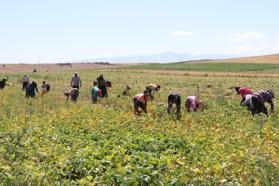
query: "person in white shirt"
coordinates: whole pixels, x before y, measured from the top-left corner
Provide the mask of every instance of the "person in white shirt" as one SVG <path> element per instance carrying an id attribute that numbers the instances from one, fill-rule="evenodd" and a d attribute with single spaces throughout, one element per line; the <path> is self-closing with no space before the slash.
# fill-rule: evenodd
<path id="1" fill-rule="evenodd" d="M 25 75 L 23 76 L 21 81 L 22 85 L 22 90 L 25 90 L 26 86 L 28 85 L 30 80 L 29 79 L 28 75 L 27 74 L 23 74 Z"/>

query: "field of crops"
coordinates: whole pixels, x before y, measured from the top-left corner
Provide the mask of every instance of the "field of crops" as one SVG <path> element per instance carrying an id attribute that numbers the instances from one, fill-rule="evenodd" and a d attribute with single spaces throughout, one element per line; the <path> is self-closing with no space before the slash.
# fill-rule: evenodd
<path id="1" fill-rule="evenodd" d="M 135 66 L 129 67 L 127 68 L 134 69 L 146 69 L 155 70 L 153 69 L 159 70 L 157 69 L 166 70 L 176 70 L 195 71 L 199 71 L 230 72 L 261 72 L 278 73 L 279 71 L 279 64 L 267 64 L 261 63 L 263 64 L 251 63 L 221 63 L 216 62 L 212 63 L 209 61 L 205 63 L 200 63 L 180 62 L 176 63 L 156 64 L 146 64 Z"/>
<path id="2" fill-rule="evenodd" d="M 25 99 L 24 94 L 20 89 L 20 81 L 22 74 L 1 74 L 1 76 L 8 75 L 10 86 L 0 91 L 0 182 L 4 185 L 103 185 L 180 185 L 184 184 L 205 185 L 279 185 L 279 120 L 278 97 L 275 98 L 275 113 L 268 118 L 263 115 L 252 117 L 245 108 L 239 107 L 240 97 L 236 95 L 231 86 L 245 85 L 255 90 L 272 88 L 276 97 L 279 93 L 279 78 L 248 78 L 216 77 L 201 77 L 149 74 L 137 72 L 123 72 L 115 70 L 99 71 L 79 71 L 83 84 L 80 96 L 77 103 L 67 102 L 63 96 L 63 91 L 69 88 L 72 72 L 51 72 L 30 74 L 31 78 L 41 82 L 45 78 L 53 88 L 49 94 L 33 99 Z M 175 115 L 168 115 L 166 109 L 166 98 L 169 93 L 176 91 L 182 95 L 184 102 L 187 95 L 193 95 L 197 93 L 197 86 L 200 87 L 202 100 L 206 103 L 206 109 L 201 113 L 186 113 L 184 106 L 181 120 L 176 120 Z M 148 115 L 134 116 L 133 111 L 132 96 L 143 91 L 147 83 L 160 83 L 162 88 L 153 101 L 148 103 Z M 112 81 L 113 87 L 109 89 L 109 97 L 93 105 L 90 101 L 90 89 L 92 81 L 102 72 L 106 79 Z M 119 96 L 127 84 L 132 88 L 130 96 Z"/>

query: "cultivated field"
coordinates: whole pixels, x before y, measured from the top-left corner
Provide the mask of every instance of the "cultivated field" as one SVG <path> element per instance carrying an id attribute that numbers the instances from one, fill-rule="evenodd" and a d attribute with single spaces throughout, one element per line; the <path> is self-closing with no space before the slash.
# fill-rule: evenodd
<path id="1" fill-rule="evenodd" d="M 228 59 L 220 60 L 224 62 L 243 63 L 251 63 L 256 64 L 254 63 L 261 64 L 263 63 L 268 64 L 279 64 L 279 54 L 272 54 L 274 55 L 269 55 L 255 56 L 251 57 L 237 58 Z"/>
<path id="2" fill-rule="evenodd" d="M 264 64 L 236 63 L 222 63 L 224 62 L 217 63 L 211 62 L 213 63 L 206 62 L 208 63 L 196 63 L 181 62 L 177 63 L 157 64 L 146 64 L 128 67 L 127 66 L 128 69 L 149 70 L 175 70 L 192 71 L 213 72 L 241 72 L 245 74 L 248 72 L 251 73 L 279 74 L 279 64 Z"/>
<path id="3" fill-rule="evenodd" d="M 100 185 L 180 185 L 184 184 L 205 185 L 279 185 L 279 112 L 277 108 L 279 87 L 279 79 L 270 77 L 261 78 L 202 76 L 150 73 L 125 70 L 112 70 L 79 70 L 83 85 L 80 96 L 77 103 L 67 102 L 63 96 L 63 91 L 69 88 L 71 76 L 74 71 L 68 70 L 57 72 L 30 73 L 30 78 L 38 81 L 47 80 L 51 86 L 51 92 L 44 96 L 39 96 L 35 99 L 25 99 L 19 83 L 22 73 L 1 74 L 1 76 L 7 75 L 11 85 L 0 91 L 0 180 L 3 185 Z M 254 118 L 245 109 L 239 106 L 240 97 L 236 95 L 232 87 L 237 85 L 246 85 L 255 90 L 272 88 L 275 93 L 275 112 L 267 119 L 263 114 Z M 197 94 L 197 86 L 200 87 L 202 100 L 206 103 L 206 108 L 203 113 L 186 113 L 184 106 L 181 120 L 176 120 L 175 115 L 168 115 L 166 111 L 166 99 L 168 94 L 174 91 L 179 92 L 183 98 L 183 105 L 187 95 Z M 162 88 L 153 101 L 148 103 L 148 114 L 140 116 L 133 115 L 132 96 L 143 91 L 147 83 L 160 83 Z M 100 73 L 104 74 L 105 78 L 113 82 L 113 87 L 109 89 L 109 97 L 98 101 L 96 105 L 90 103 L 90 89 L 92 82 Z M 126 85 L 130 85 L 132 89 L 128 97 L 119 96 Z"/>

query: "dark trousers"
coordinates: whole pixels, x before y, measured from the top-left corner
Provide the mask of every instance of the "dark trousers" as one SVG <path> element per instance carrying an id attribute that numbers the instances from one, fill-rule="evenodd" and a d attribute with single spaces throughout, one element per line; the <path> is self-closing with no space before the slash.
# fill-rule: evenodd
<path id="1" fill-rule="evenodd" d="M 22 85 L 22 90 L 24 90 L 28 84 L 28 82 L 23 82 Z"/>
<path id="2" fill-rule="evenodd" d="M 73 85 L 72 88 L 76 88 L 79 89 L 79 86 L 75 85 Z"/>
<path id="3" fill-rule="evenodd" d="M 107 91 L 107 87 L 104 86 L 100 86 L 102 87 L 98 87 L 102 90 L 102 97 L 108 97 Z"/>
<path id="4" fill-rule="evenodd" d="M 168 113 L 171 113 L 171 110 L 174 103 L 176 106 L 176 115 L 179 115 L 181 112 L 181 105 L 177 103 L 173 102 L 169 102 L 168 104 L 168 108 L 167 109 Z"/>
<path id="5" fill-rule="evenodd" d="M 95 95 L 97 96 L 93 96 L 92 99 L 93 103 L 97 103 L 97 97 L 99 96 Z"/>

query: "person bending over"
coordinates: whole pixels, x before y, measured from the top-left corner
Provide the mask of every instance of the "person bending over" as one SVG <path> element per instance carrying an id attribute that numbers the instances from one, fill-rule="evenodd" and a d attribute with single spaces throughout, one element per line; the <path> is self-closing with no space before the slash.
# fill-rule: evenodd
<path id="1" fill-rule="evenodd" d="M 141 108 L 143 112 L 147 113 L 147 103 L 150 97 L 150 94 L 148 90 L 145 90 L 144 93 L 142 93 L 135 95 L 134 100 L 133 98 L 134 106 L 134 112 L 135 114 L 139 114 L 141 113 L 139 109 L 140 108 Z"/>

